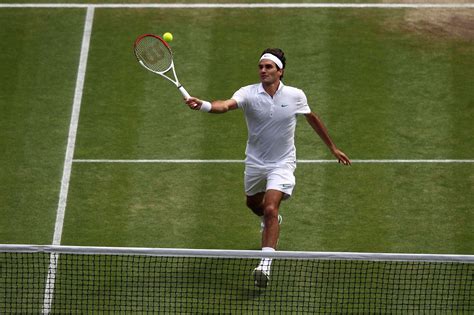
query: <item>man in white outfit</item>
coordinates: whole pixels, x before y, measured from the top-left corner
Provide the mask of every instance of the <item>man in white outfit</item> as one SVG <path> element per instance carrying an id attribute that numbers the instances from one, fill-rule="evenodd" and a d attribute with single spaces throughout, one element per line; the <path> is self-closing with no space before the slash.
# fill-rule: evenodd
<path id="1" fill-rule="evenodd" d="M 279 209 L 281 201 L 290 197 L 295 185 L 294 171 L 296 167 L 296 151 L 294 143 L 295 129 L 298 115 L 303 115 L 314 130 L 329 148 L 338 161 L 344 165 L 350 165 L 351 161 L 344 153 L 337 148 L 329 136 L 326 128 L 317 115 L 313 113 L 308 105 L 306 96 L 302 90 L 284 85 L 282 79 L 284 73 L 286 58 L 280 48 L 269 48 L 263 52 L 258 63 L 260 83 L 242 87 L 228 100 L 217 100 L 212 103 L 191 97 L 184 102 L 192 109 L 213 113 L 224 113 L 230 110 L 242 109 L 245 115 L 248 131 L 245 165 L 245 190 L 247 198 L 246 204 L 262 221 L 262 251 L 275 251 L 279 236 L 279 224 L 281 220 Z M 270 277 L 271 258 L 263 258 L 253 273 L 255 284 L 259 287 L 266 287 Z"/>

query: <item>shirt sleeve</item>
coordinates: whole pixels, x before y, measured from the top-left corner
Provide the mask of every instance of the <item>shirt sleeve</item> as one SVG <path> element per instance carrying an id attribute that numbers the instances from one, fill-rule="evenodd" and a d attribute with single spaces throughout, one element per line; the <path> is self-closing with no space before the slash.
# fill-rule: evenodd
<path id="1" fill-rule="evenodd" d="M 300 92 L 298 96 L 297 105 L 296 114 L 302 115 L 304 114 L 308 114 L 312 111 L 311 110 L 308 104 L 306 95 L 305 94 L 302 90 L 299 90 Z"/>
<path id="2" fill-rule="evenodd" d="M 237 103 L 238 108 L 244 108 L 246 105 L 247 95 L 246 91 L 247 92 L 245 87 L 243 87 L 241 88 L 235 92 L 231 98 L 232 99 L 234 99 Z"/>

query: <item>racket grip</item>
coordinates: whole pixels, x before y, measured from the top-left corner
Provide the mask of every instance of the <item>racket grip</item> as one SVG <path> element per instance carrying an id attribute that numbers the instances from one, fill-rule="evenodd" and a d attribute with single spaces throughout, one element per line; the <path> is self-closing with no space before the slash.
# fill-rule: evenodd
<path id="1" fill-rule="evenodd" d="M 183 86 L 179 86 L 178 89 L 181 93 L 185 99 L 189 99 L 191 97 L 184 87 Z"/>

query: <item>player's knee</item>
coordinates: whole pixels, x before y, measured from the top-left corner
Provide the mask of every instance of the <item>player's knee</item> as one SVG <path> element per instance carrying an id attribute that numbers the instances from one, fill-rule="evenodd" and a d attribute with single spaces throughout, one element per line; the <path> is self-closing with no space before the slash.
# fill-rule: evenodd
<path id="1" fill-rule="evenodd" d="M 264 210 L 264 214 L 265 220 L 278 220 L 278 207 L 272 204 L 268 205 L 265 205 Z"/>

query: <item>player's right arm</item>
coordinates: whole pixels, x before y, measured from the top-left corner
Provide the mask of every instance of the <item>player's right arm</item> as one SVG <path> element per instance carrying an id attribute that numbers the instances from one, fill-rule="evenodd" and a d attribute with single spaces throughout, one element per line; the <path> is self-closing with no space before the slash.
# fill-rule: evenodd
<path id="1" fill-rule="evenodd" d="M 230 99 L 226 100 L 217 100 L 210 103 L 211 105 L 210 110 L 207 112 L 214 113 L 225 113 L 230 110 L 233 110 L 238 108 L 237 103 L 237 101 L 233 99 Z M 184 101 L 188 106 L 190 109 L 197 110 L 201 110 L 201 108 L 205 102 L 205 101 L 199 99 L 194 97 L 191 97 Z"/>

